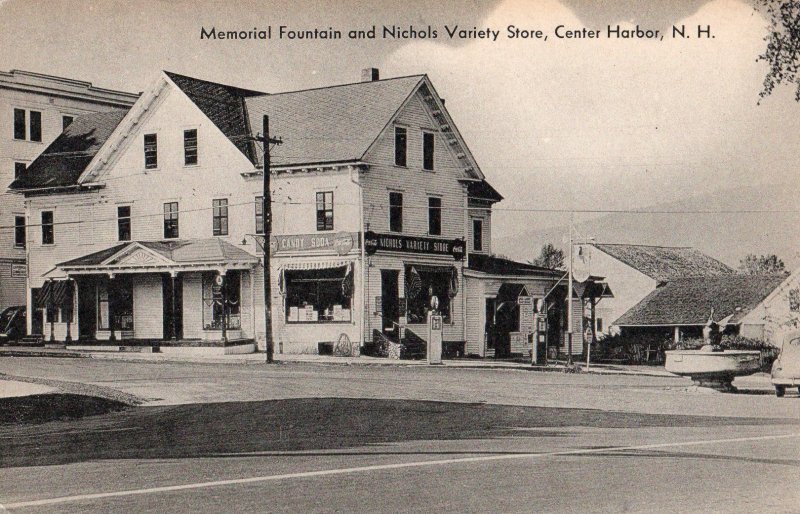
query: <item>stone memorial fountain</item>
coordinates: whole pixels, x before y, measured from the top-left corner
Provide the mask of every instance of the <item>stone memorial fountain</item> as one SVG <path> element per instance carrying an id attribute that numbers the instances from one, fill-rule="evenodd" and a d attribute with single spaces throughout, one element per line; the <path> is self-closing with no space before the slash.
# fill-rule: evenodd
<path id="1" fill-rule="evenodd" d="M 665 352 L 666 356 L 665 367 L 667 371 L 678 375 L 690 377 L 696 386 L 703 387 L 725 392 L 735 392 L 736 388 L 732 384 L 733 379 L 737 376 L 749 375 L 757 371 L 761 365 L 761 355 L 759 351 L 739 350 L 725 350 L 720 347 L 717 340 L 720 333 L 719 326 L 710 319 L 708 323 L 703 330 L 704 345 L 700 348 L 695 350 L 675 350 Z"/>

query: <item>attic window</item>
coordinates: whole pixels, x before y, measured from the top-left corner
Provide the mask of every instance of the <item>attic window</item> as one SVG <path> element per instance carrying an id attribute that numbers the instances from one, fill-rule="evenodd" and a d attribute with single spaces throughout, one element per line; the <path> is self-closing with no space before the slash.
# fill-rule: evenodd
<path id="1" fill-rule="evenodd" d="M 435 142 L 434 134 L 430 132 L 423 132 L 423 169 L 429 171 L 434 170 L 434 140 Z"/>
<path id="2" fill-rule="evenodd" d="M 187 130 L 184 130 L 184 147 L 185 165 L 194 165 L 198 164 L 198 140 L 197 129 L 191 129 Z"/>
<path id="3" fill-rule="evenodd" d="M 403 127 L 395 127 L 395 165 L 405 167 L 407 166 L 407 129 Z"/>
<path id="4" fill-rule="evenodd" d="M 158 167 L 157 148 L 157 134 L 144 134 L 144 151 L 145 169 L 154 169 Z"/>

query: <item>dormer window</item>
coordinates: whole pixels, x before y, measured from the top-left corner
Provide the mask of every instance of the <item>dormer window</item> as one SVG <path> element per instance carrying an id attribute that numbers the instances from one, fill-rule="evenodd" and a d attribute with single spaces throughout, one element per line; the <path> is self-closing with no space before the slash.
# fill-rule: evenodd
<path id="1" fill-rule="evenodd" d="M 144 134 L 144 153 L 145 169 L 156 169 L 158 166 L 157 143 L 157 134 Z"/>

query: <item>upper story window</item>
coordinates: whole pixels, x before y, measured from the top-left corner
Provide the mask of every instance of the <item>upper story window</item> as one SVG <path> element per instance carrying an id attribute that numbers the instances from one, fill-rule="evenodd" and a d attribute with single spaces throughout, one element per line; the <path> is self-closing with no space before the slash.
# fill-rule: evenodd
<path id="1" fill-rule="evenodd" d="M 398 192 L 389 192 L 389 230 L 392 232 L 402 232 L 403 228 L 403 194 Z"/>
<path id="2" fill-rule="evenodd" d="M 213 214 L 213 236 L 221 236 L 228 235 L 228 199 L 216 199 L 212 200 Z"/>
<path id="3" fill-rule="evenodd" d="M 263 196 L 259 196 L 255 198 L 255 234 L 262 234 L 265 232 L 264 219 L 264 200 Z"/>
<path id="4" fill-rule="evenodd" d="M 144 134 L 144 155 L 145 169 L 154 169 L 158 167 L 157 140 L 157 134 Z"/>
<path id="5" fill-rule="evenodd" d="M 197 129 L 191 129 L 183 131 L 184 139 L 184 155 L 185 165 L 194 165 L 198 164 L 198 138 Z"/>
<path id="6" fill-rule="evenodd" d="M 423 132 L 423 169 L 430 171 L 434 170 L 434 153 L 435 141 L 434 134 L 430 132 Z"/>
<path id="7" fill-rule="evenodd" d="M 62 115 L 62 131 L 69 127 L 72 123 L 74 121 L 74 117 L 72 116 L 66 115 Z"/>
<path id="8" fill-rule="evenodd" d="M 483 219 L 473 219 L 473 250 L 478 252 L 483 251 Z"/>
<path id="9" fill-rule="evenodd" d="M 428 231 L 430 235 L 441 235 L 442 220 L 441 216 L 442 208 L 442 200 L 438 197 L 428 197 L 428 220 L 429 226 Z"/>
<path id="10" fill-rule="evenodd" d="M 164 204 L 164 239 L 179 238 L 179 217 L 178 202 L 170 202 Z"/>
<path id="11" fill-rule="evenodd" d="M 24 109 L 14 108 L 14 139 L 19 140 L 28 140 L 38 142 L 42 142 L 42 115 L 40 111 L 27 111 Z M 26 117 L 28 121 L 26 124 Z"/>
<path id="12" fill-rule="evenodd" d="M 53 211 L 41 211 L 41 218 L 42 242 L 43 245 L 50 245 L 54 244 L 54 215 Z"/>
<path id="13" fill-rule="evenodd" d="M 20 162 L 15 162 L 14 165 L 14 179 L 17 179 L 27 168 L 26 163 Z"/>
<path id="14" fill-rule="evenodd" d="M 318 231 L 324 231 L 333 230 L 334 226 L 333 199 L 333 192 L 316 192 L 316 223 Z"/>
<path id="15" fill-rule="evenodd" d="M 395 158 L 394 163 L 398 166 L 407 166 L 407 129 L 403 127 L 395 127 Z"/>
<path id="16" fill-rule="evenodd" d="M 17 248 L 25 248 L 26 244 L 26 228 L 25 217 L 21 215 L 15 215 L 14 234 L 14 246 Z"/>
<path id="17" fill-rule="evenodd" d="M 117 210 L 118 240 L 121 241 L 131 241 L 131 206 L 118 206 Z"/>

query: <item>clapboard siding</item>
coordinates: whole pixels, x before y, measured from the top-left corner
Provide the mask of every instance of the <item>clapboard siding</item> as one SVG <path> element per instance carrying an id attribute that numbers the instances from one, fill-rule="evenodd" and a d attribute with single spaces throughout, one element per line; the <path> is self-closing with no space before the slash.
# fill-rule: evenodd
<path id="1" fill-rule="evenodd" d="M 188 273 L 181 275 L 182 284 L 183 330 L 183 337 L 186 339 L 197 339 L 201 338 L 203 334 L 202 315 L 202 273 Z"/>
<path id="2" fill-rule="evenodd" d="M 365 222 L 374 232 L 389 232 L 389 191 L 403 192 L 403 235 L 428 236 L 428 196 L 437 196 L 442 198 L 442 235 L 434 237 L 451 238 L 465 238 L 464 227 L 464 207 L 465 187 L 458 181 L 464 176 L 442 135 L 429 115 L 420 93 L 416 93 L 398 114 L 394 123 L 390 123 L 377 139 L 365 160 L 370 167 L 364 175 L 364 210 Z M 394 126 L 407 127 L 407 167 L 394 166 Z M 435 136 L 434 171 L 422 170 L 422 145 L 423 131 L 433 132 Z"/>

